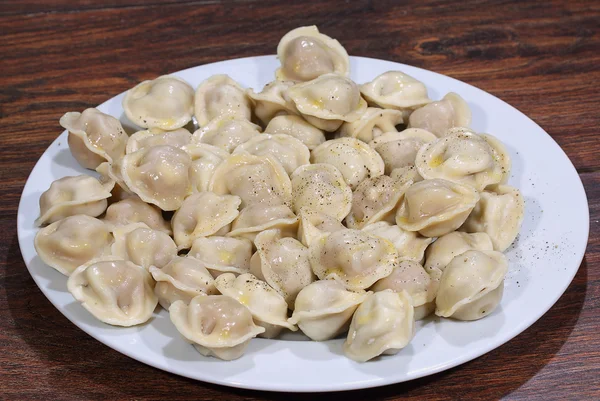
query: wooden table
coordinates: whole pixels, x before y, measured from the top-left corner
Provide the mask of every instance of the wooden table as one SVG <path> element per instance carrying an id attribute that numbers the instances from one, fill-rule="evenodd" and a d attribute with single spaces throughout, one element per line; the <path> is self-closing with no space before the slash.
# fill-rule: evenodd
<path id="1" fill-rule="evenodd" d="M 531 400 L 570 399 L 585 400 L 600 399 L 600 117 L 600 3 L 596 1 L 448 1 L 422 0 L 399 6 L 391 1 L 316 1 L 293 5 L 271 1 L 243 1 L 107 0 L 103 6 L 91 1 L 5 1 L 0 6 L 1 60 L 0 233 L 0 400 L 168 399 L 241 400 L 268 398 L 293 398 L 286 395 L 231 389 L 189 380 L 146 366 L 110 349 L 83 333 L 58 312 L 37 288 L 26 269 L 19 250 L 15 223 L 20 192 L 36 160 L 61 130 L 57 121 L 64 112 L 92 107 L 146 79 L 201 64 L 233 58 L 274 53 L 279 37 L 296 26 L 315 24 L 342 43 L 350 54 L 398 61 L 452 76 L 489 92 L 510 103 L 541 125 L 562 147 L 574 163 L 585 186 L 590 204 L 591 229 L 587 254 L 572 284 L 553 308 L 534 325 L 509 343 L 470 363 L 427 378 L 393 386 L 344 394 L 345 399 L 522 399 Z M 310 395 L 298 399 L 320 398 Z"/>

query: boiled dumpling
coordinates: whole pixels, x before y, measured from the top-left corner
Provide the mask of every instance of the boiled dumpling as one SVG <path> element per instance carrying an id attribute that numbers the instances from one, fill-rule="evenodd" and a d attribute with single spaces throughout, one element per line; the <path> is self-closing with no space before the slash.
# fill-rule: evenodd
<path id="1" fill-rule="evenodd" d="M 502 253 L 495 251 L 486 251 L 470 250 L 454 257 L 445 269 L 441 277 L 436 302 L 436 315 L 443 317 L 450 317 L 460 320 L 476 320 L 486 316 L 495 310 L 502 298 L 504 278 L 508 269 L 508 264 L 506 258 Z"/>
<path id="2" fill-rule="evenodd" d="M 289 175 L 293 173 L 298 166 L 310 164 L 310 150 L 299 140 L 286 134 L 262 134 L 252 138 L 239 146 L 233 151 L 233 154 L 243 153 L 244 152 L 258 156 L 270 155 L 276 159 L 284 168 Z"/>
<path id="3" fill-rule="evenodd" d="M 157 206 L 146 203 L 136 196 L 132 196 L 114 203 L 107 208 L 105 216 L 102 220 L 112 228 L 127 225 L 131 223 L 143 223 L 152 229 L 164 232 L 171 235 L 172 231 L 170 225 L 163 217 L 161 211 Z"/>
<path id="4" fill-rule="evenodd" d="M 390 174 L 394 169 L 399 168 L 413 166 L 415 163 L 417 153 L 424 144 L 432 142 L 437 139 L 432 133 L 418 128 L 412 128 L 399 132 L 387 132 L 377 137 L 368 144 L 380 155 L 384 162 L 385 168 L 385 174 Z"/>
<path id="5" fill-rule="evenodd" d="M 233 360 L 242 356 L 250 340 L 266 330 L 254 324 L 252 315 L 248 309 L 233 298 L 222 295 L 200 295 L 195 297 L 187 304 L 182 301 L 175 301 L 169 308 L 170 319 L 181 334 L 204 356 L 213 356 L 225 360 Z"/>
<path id="6" fill-rule="evenodd" d="M 379 154 L 365 143 L 355 138 L 340 138 L 327 141 L 312 151 L 311 160 L 314 163 L 325 163 L 333 165 L 340 171 L 348 185 L 353 189 L 357 187 L 361 182 L 367 178 L 383 175 L 384 171 L 384 163 Z"/>
<path id="7" fill-rule="evenodd" d="M 365 142 L 369 142 L 384 133 L 397 131 L 396 126 L 403 123 L 403 116 L 402 111 L 390 109 L 384 109 L 373 107 L 368 107 L 365 113 L 357 120 L 353 122 L 346 122 L 340 127 L 338 135 L 341 137 L 350 137 L 358 139 Z"/>
<path id="8" fill-rule="evenodd" d="M 298 139 L 302 142 L 311 150 L 315 148 L 326 140 L 323 131 L 313 126 L 305 120 L 298 116 L 294 115 L 281 115 L 273 118 L 269 123 L 263 132 L 270 134 L 284 134 L 289 135 Z"/>
<path id="9" fill-rule="evenodd" d="M 280 80 L 308 81 L 316 78 L 324 74 L 333 73 L 348 76 L 350 70 L 348 53 L 338 41 L 320 32 L 316 26 L 307 26 L 294 29 L 282 37 L 277 48 L 277 54 L 282 66 L 276 72 L 276 78 Z"/>
<path id="10" fill-rule="evenodd" d="M 233 222 L 231 230 L 226 236 L 241 237 L 247 238 L 253 241 L 258 233 L 270 229 L 279 229 L 283 236 L 295 236 L 298 229 L 299 219 L 287 205 L 278 205 L 272 206 L 258 203 L 245 207 Z"/>
<path id="11" fill-rule="evenodd" d="M 196 238 L 221 233 L 223 234 L 229 231 L 229 225 L 239 214 L 238 209 L 241 203 L 241 199 L 237 196 L 231 195 L 220 195 L 210 192 L 202 192 L 193 194 L 186 198 L 180 208 L 174 214 L 171 222 L 175 241 L 177 245 L 178 249 L 189 249 Z"/>
<path id="12" fill-rule="evenodd" d="M 355 292 L 346 290 L 340 282 L 333 280 L 322 280 L 311 283 L 301 290 L 296 299 L 294 312 L 288 322 L 298 325 L 302 332 L 315 341 L 323 341 L 333 338 L 347 330 L 352 316 L 359 304 L 363 302 L 369 293 L 362 291 Z"/>
<path id="13" fill-rule="evenodd" d="M 236 277 L 233 273 L 225 273 L 216 278 L 215 285 L 219 292 L 236 300 L 249 309 L 257 325 L 265 328 L 265 332 L 259 335 L 259 337 L 270 338 L 274 338 L 285 328 L 293 331 L 297 331 L 297 327 L 289 323 L 287 316 L 288 306 L 283 297 L 275 290 L 265 282 L 248 273 Z"/>
<path id="14" fill-rule="evenodd" d="M 343 346 L 345 355 L 358 362 L 365 362 L 382 354 L 389 355 L 396 354 L 411 341 L 415 333 L 414 322 L 414 311 L 411 297 L 406 291 L 394 292 L 390 290 L 372 293 L 366 299 L 357 309 L 352 319 L 347 338 Z"/>
<path id="15" fill-rule="evenodd" d="M 225 150 L 205 143 L 193 143 L 182 147 L 190 156 L 192 161 L 189 172 L 189 177 L 193 192 L 203 192 L 208 191 L 209 184 L 215 169 L 222 161 L 229 157 L 229 153 Z"/>
<path id="16" fill-rule="evenodd" d="M 395 224 L 391 224 L 387 222 L 381 221 L 364 226 L 362 230 L 372 234 L 386 239 L 393 243 L 401 260 L 411 260 L 419 263 L 423 261 L 425 251 L 432 242 L 434 238 L 424 237 L 415 232 L 404 230 Z"/>
<path id="17" fill-rule="evenodd" d="M 206 267 L 213 277 L 216 277 L 223 273 L 232 272 L 230 273 L 241 274 L 249 272 L 253 246 L 251 241 L 244 238 L 240 238 L 217 236 L 212 236 L 208 237 L 200 237 L 195 239 L 187 256 L 197 259 Z"/>
<path id="18" fill-rule="evenodd" d="M 39 230 L 35 237 L 34 244 L 37 253 L 43 262 L 57 270 L 64 275 L 68 276 L 79 266 L 93 259 L 110 254 L 110 246 L 113 240 L 109 227 L 98 219 L 85 215 L 74 215 L 55 222 Z"/>
<path id="19" fill-rule="evenodd" d="M 67 288 L 77 301 L 94 316 L 102 322 L 117 326 L 131 326 L 144 323 L 150 319 L 158 303 L 158 299 L 154 293 L 154 282 L 150 274 L 146 269 L 131 262 L 111 257 L 96 259 L 80 266 L 72 273 L 67 282 Z"/>
<path id="20" fill-rule="evenodd" d="M 88 108 L 81 113 L 77 112 L 69 112 L 62 116 L 59 122 L 61 126 L 69 132 L 68 137 L 68 145 L 72 155 L 81 166 L 90 169 L 95 169 L 103 162 L 108 161 L 110 162 L 120 157 L 124 154 L 128 137 L 119 120 L 94 108 Z"/>
<path id="21" fill-rule="evenodd" d="M 302 207 L 299 213 L 300 222 L 298 228 L 298 232 L 297 237 L 305 246 L 309 247 L 313 241 L 326 234 L 337 231 L 346 229 L 346 227 L 337 219 L 322 212 L 305 207 Z"/>
<path id="22" fill-rule="evenodd" d="M 260 132 L 260 127 L 245 119 L 239 118 L 233 118 L 230 116 L 223 116 L 212 120 L 201 128 L 194 132 L 192 140 L 196 143 L 203 143 L 215 146 L 224 150 L 230 153 L 237 147 L 254 137 L 259 136 Z"/>
<path id="23" fill-rule="evenodd" d="M 479 200 L 479 193 L 471 187 L 441 179 L 431 179 L 418 182 L 409 187 L 404 194 L 404 198 L 397 211 L 396 218 L 397 225 L 408 231 L 417 231 L 421 234 L 428 237 L 435 237 L 443 235 L 455 230 L 462 225 Z"/>
<path id="24" fill-rule="evenodd" d="M 170 131 L 166 131 L 159 128 L 152 128 L 139 131 L 131 135 L 127 141 L 126 152 L 128 154 L 144 148 L 163 145 L 168 145 L 181 148 L 190 143 L 192 139 L 191 133 L 186 128 L 181 128 Z"/>
<path id="25" fill-rule="evenodd" d="M 251 120 L 251 101 L 237 82 L 226 75 L 213 75 L 201 83 L 196 90 L 195 96 L 194 113 L 198 123 L 202 127 L 206 126 L 212 120 L 221 117 L 227 117 Z"/>
<path id="26" fill-rule="evenodd" d="M 471 111 L 467 103 L 456 93 L 450 92 L 441 100 L 430 103 L 412 112 L 409 118 L 409 127 L 416 128 L 420 128 L 428 131 L 439 137 L 443 136 L 449 128 L 458 127 L 469 127 L 471 123 Z"/>
<path id="27" fill-rule="evenodd" d="M 171 237 L 163 232 L 151 229 L 143 223 L 132 223 L 127 225 L 118 227 L 113 230 L 115 240 L 111 248 L 111 254 L 121 259 L 130 261 L 139 266 L 149 269 L 150 266 L 155 266 L 161 268 L 171 261 L 177 254 L 177 248 Z"/>
<path id="28" fill-rule="evenodd" d="M 388 71 L 376 77 L 371 81 L 360 86 L 360 90 L 362 94 L 369 103 L 383 108 L 400 110 L 405 111 L 410 111 L 415 108 L 425 105 L 431 101 L 428 96 L 426 87 L 423 83 L 408 75 L 399 71 Z"/>
<path id="29" fill-rule="evenodd" d="M 85 175 L 69 176 L 53 181 L 48 190 L 42 193 L 39 200 L 40 216 L 34 223 L 39 226 L 55 222 L 69 216 L 84 214 L 93 217 L 101 215 L 106 209 L 108 204 L 107 200 L 111 195 L 111 191 L 114 186 L 115 182 L 111 180 L 104 183 L 93 177 Z"/>
<path id="30" fill-rule="evenodd" d="M 294 114 L 299 114 L 294 104 L 284 93 L 295 83 L 291 81 L 285 81 L 277 80 L 266 84 L 261 92 L 257 93 L 250 89 L 246 92 L 249 98 L 253 99 L 254 107 L 254 113 L 261 123 L 265 126 L 276 116 Z"/>
<path id="31" fill-rule="evenodd" d="M 155 79 L 142 82 L 126 93 L 122 103 L 124 111 L 130 121 L 143 128 L 158 128 L 166 130 L 173 130 L 184 126 L 191 121 L 194 110 L 194 90 L 188 83 L 181 79 L 173 76 L 162 76 Z"/>

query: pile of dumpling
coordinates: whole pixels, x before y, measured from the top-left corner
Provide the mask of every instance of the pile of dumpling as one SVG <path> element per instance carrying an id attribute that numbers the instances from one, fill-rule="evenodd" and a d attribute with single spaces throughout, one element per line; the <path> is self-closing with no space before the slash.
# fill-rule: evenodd
<path id="1" fill-rule="evenodd" d="M 312 26 L 298 28 L 284 35 L 276 49 L 282 66 L 275 73 L 276 79 L 258 92 L 244 89 L 227 75 L 211 76 L 195 90 L 181 79 L 169 75 L 143 82 L 127 92 L 122 104 L 128 119 L 142 129 L 128 136 L 118 119 L 94 109 L 66 113 L 59 122 L 68 132 L 68 143 L 73 156 L 84 167 L 98 171 L 100 178 L 85 175 L 60 178 L 41 197 L 35 248 L 43 261 L 68 277 L 68 290 L 90 313 L 103 322 L 123 327 L 149 322 L 158 303 L 167 310 L 176 328 L 200 353 L 228 360 L 240 357 L 252 337 L 274 338 L 283 330 L 299 330 L 317 342 L 348 333 L 343 352 L 355 361 L 366 361 L 383 354 L 393 354 L 407 345 L 414 335 L 415 321 L 431 314 L 461 320 L 475 320 L 489 315 L 499 304 L 508 267 L 504 252 L 516 238 L 524 215 L 524 202 L 518 190 L 506 185 L 512 163 L 506 150 L 495 137 L 470 130 L 471 112 L 466 102 L 454 92 L 432 102 L 423 83 L 399 71 L 389 71 L 360 86 L 349 78 L 349 59 L 344 47 Z"/>

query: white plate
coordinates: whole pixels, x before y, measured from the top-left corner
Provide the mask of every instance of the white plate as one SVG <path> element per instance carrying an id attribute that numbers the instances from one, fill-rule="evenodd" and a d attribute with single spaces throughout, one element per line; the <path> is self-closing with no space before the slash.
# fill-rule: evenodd
<path id="1" fill-rule="evenodd" d="M 582 184 L 572 164 L 557 144 L 536 124 L 516 109 L 482 90 L 448 77 L 402 64 L 366 58 L 351 57 L 352 79 L 361 84 L 388 70 L 402 70 L 427 84 L 431 98 L 438 99 L 450 90 L 459 93 L 469 104 L 473 112 L 473 127 L 476 131 L 491 133 L 503 141 L 512 156 L 513 170 L 509 183 L 521 189 L 526 201 L 526 215 L 520 236 L 507 253 L 510 265 L 501 306 L 490 316 L 475 322 L 440 321 L 434 318 L 418 324 L 417 332 L 411 344 L 396 355 L 362 364 L 356 363 L 342 355 L 342 339 L 323 342 L 256 339 L 252 340 L 244 356 L 237 361 L 227 362 L 202 356 L 183 340 L 169 320 L 168 313 L 162 309 L 149 324 L 131 328 L 117 328 L 99 322 L 78 304 L 67 291 L 65 277 L 42 262 L 36 255 L 33 244 L 39 197 L 52 181 L 64 176 L 88 172 L 78 165 L 69 153 L 65 131 L 54 141 L 36 164 L 24 188 L 18 211 L 18 236 L 23 258 L 35 282 L 50 301 L 73 323 L 104 344 L 143 363 L 183 376 L 223 385 L 253 389 L 296 392 L 346 390 L 378 386 L 410 380 L 442 371 L 473 359 L 501 345 L 523 331 L 543 315 L 559 298 L 572 280 L 582 260 L 588 237 L 589 219 L 587 200 Z M 278 63 L 273 55 L 232 60 L 195 67 L 174 74 L 195 86 L 213 74 L 227 74 L 244 85 L 259 89 L 272 78 Z M 124 119 L 121 103 L 123 93 L 98 106 L 101 111 Z"/>

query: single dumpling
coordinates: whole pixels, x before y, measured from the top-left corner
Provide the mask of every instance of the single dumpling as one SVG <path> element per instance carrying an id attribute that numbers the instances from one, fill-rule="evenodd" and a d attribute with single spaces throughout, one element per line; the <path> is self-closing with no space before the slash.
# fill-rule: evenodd
<path id="1" fill-rule="evenodd" d="M 158 230 L 170 235 L 172 232 L 170 225 L 164 218 L 161 211 L 157 206 L 146 203 L 136 196 L 132 196 L 111 204 L 107 209 L 103 221 L 113 229 L 120 226 L 124 226 L 133 223 L 143 223 L 151 229 Z"/>
<path id="2" fill-rule="evenodd" d="M 296 115 L 281 115 L 273 118 L 265 128 L 264 133 L 273 134 L 284 134 L 289 135 L 298 139 L 306 145 L 309 150 L 314 149 L 326 140 L 323 131 L 315 127 L 302 118 Z"/>
<path id="3" fill-rule="evenodd" d="M 288 175 L 292 174 L 298 166 L 310 164 L 310 150 L 299 140 L 286 134 L 262 134 L 254 137 L 237 147 L 232 154 L 236 154 L 245 152 L 253 155 L 260 156 L 270 155 L 276 159 L 284 168 Z"/>
<path id="4" fill-rule="evenodd" d="M 113 241 L 113 237 L 108 226 L 98 219 L 85 215 L 73 215 L 65 218 L 40 229 L 35 236 L 34 245 L 37 253 L 42 261 L 68 277 L 78 266 L 94 259 L 110 254 L 110 246 Z"/>
<path id="5" fill-rule="evenodd" d="M 412 77 L 400 71 L 388 71 L 376 77 L 371 81 L 361 85 L 360 88 L 361 93 L 369 103 L 387 109 L 394 109 L 409 112 L 432 101 L 428 98 L 427 88 L 423 83 Z"/>
<path id="6" fill-rule="evenodd" d="M 357 308 L 365 299 L 370 292 L 361 291 L 355 292 L 347 290 L 340 282 L 333 280 L 322 280 L 311 283 L 301 290 L 296 299 L 294 312 L 288 322 L 297 324 L 301 331 L 314 341 L 325 341 L 347 331 L 351 318 Z"/>
<path id="7" fill-rule="evenodd" d="M 396 224 L 407 231 L 417 231 L 422 235 L 429 237 L 437 237 L 453 231 L 462 225 L 479 200 L 479 194 L 474 188 L 442 179 L 430 179 L 415 183 L 406 190 L 403 200 L 398 208 L 396 216 Z"/>
<path id="8" fill-rule="evenodd" d="M 309 247 L 313 241 L 324 235 L 337 231 L 346 229 L 346 227 L 337 219 L 322 212 L 306 207 L 302 207 L 299 213 L 300 222 L 299 223 L 297 237 L 305 246 Z"/>
<path id="9" fill-rule="evenodd" d="M 338 132 L 338 136 L 343 137 L 352 137 L 368 143 L 384 133 L 397 131 L 396 126 L 403 123 L 403 114 L 401 111 L 392 109 L 384 109 L 373 107 L 368 107 L 365 113 L 357 120 L 353 122 L 347 122 L 343 123 Z"/>
<path id="10" fill-rule="evenodd" d="M 173 130 L 184 126 L 191 121 L 194 110 L 194 90 L 188 83 L 181 79 L 173 76 L 162 76 L 153 80 L 144 81 L 128 91 L 125 96 L 122 103 L 125 113 L 130 121 L 143 128 L 158 128 L 166 130 Z"/>
<path id="11" fill-rule="evenodd" d="M 424 260 L 425 251 L 432 242 L 434 238 L 425 237 L 420 235 L 416 232 L 408 231 L 404 230 L 395 224 L 391 224 L 387 222 L 381 221 L 364 226 L 362 230 L 372 234 L 386 239 L 393 243 L 401 260 L 410 260 L 420 263 Z"/>
<path id="12" fill-rule="evenodd" d="M 68 137 L 68 145 L 72 155 L 82 167 L 90 169 L 96 169 L 102 162 L 111 161 L 122 156 L 124 152 L 128 137 L 119 120 L 94 108 L 88 108 L 81 113 L 77 112 L 69 112 L 62 116 L 59 122 L 61 126 L 69 132 Z"/>
<path id="13" fill-rule="evenodd" d="M 429 132 L 418 128 L 412 128 L 397 132 L 387 132 L 377 137 L 368 144 L 383 158 L 385 169 L 385 174 L 389 175 L 394 169 L 413 166 L 415 163 L 417 153 L 424 144 L 432 142 L 436 140 L 436 136 Z"/>
<path id="14" fill-rule="evenodd" d="M 189 177 L 192 188 L 192 192 L 203 192 L 208 191 L 209 184 L 215 169 L 224 160 L 229 157 L 229 153 L 225 150 L 205 143 L 192 143 L 181 148 L 188 153 L 192 161 L 189 171 Z"/>
<path id="15" fill-rule="evenodd" d="M 144 323 L 150 319 L 158 303 L 158 299 L 154 293 L 154 282 L 150 274 L 146 269 L 131 262 L 111 257 L 91 260 L 80 266 L 72 273 L 67 282 L 67 288 L 77 301 L 95 317 L 105 323 L 117 326 L 131 326 Z"/>
<path id="16" fill-rule="evenodd" d="M 279 162 L 271 156 L 256 156 L 245 153 L 232 155 L 222 162 L 215 170 L 209 185 L 209 190 L 220 195 L 230 194 L 239 196 L 242 201 L 241 208 L 254 204 L 261 203 L 271 205 L 291 204 L 292 188 L 289 176 Z"/>
<path id="17" fill-rule="evenodd" d="M 480 200 L 471 213 L 463 225 L 459 230 L 473 233 L 484 232 L 488 234 L 494 246 L 494 250 L 502 252 L 506 250 L 514 241 L 518 234 L 524 218 L 525 208 L 525 203 L 522 195 L 518 189 L 507 185 L 499 185 L 488 191 L 480 192 Z"/>
<path id="18" fill-rule="evenodd" d="M 347 338 L 343 345 L 344 354 L 357 362 L 365 362 L 380 355 L 394 355 L 411 342 L 415 332 L 414 321 L 414 311 L 411 297 L 406 291 L 394 292 L 390 290 L 371 293 L 357 309 L 352 319 Z"/>
<path id="19" fill-rule="evenodd" d="M 287 90 L 295 83 L 291 81 L 287 81 L 275 80 L 265 85 L 261 92 L 255 93 L 253 89 L 246 90 L 247 96 L 253 101 L 254 107 L 254 114 L 265 127 L 274 117 L 282 115 L 299 114 L 294 104 L 289 98 L 284 95 Z"/>
<path id="20" fill-rule="evenodd" d="M 265 328 L 265 332 L 258 335 L 259 337 L 270 338 L 276 338 L 284 328 L 297 332 L 297 327 L 289 323 L 287 315 L 288 306 L 283 297 L 275 290 L 265 282 L 248 273 L 237 276 L 231 273 L 225 273 L 216 278 L 215 285 L 219 292 L 224 295 L 229 296 L 248 308 L 252 314 L 255 322 L 258 326 Z"/>
<path id="21" fill-rule="evenodd" d="M 203 143 L 215 146 L 224 150 L 230 153 L 237 147 L 254 137 L 260 135 L 260 127 L 246 119 L 238 118 L 233 118 L 230 116 L 224 116 L 213 119 L 201 128 L 193 133 L 193 143 Z"/>
<path id="22" fill-rule="evenodd" d="M 244 238 L 240 238 L 217 236 L 212 236 L 208 237 L 200 237 L 195 239 L 189 252 L 187 257 L 192 257 L 199 261 L 206 267 L 213 277 L 217 277 L 221 274 L 229 272 L 237 274 L 243 274 L 250 271 L 250 263 L 253 247 L 252 241 Z"/>
<path id="23" fill-rule="evenodd" d="M 185 199 L 180 208 L 174 214 L 171 222 L 175 241 L 179 250 L 184 249 L 189 249 L 196 238 L 217 234 L 224 234 L 229 231 L 231 222 L 237 217 L 239 213 L 238 209 L 241 203 L 241 199 L 237 196 L 231 195 L 220 195 L 210 192 L 199 192 L 191 195 Z"/>
<path id="24" fill-rule="evenodd" d="M 350 290 L 360 290 L 368 288 L 380 279 L 387 277 L 398 264 L 399 260 L 398 254 L 393 244 L 387 240 L 359 230 L 346 229 L 330 233 L 312 242 L 309 249 L 310 257 L 310 263 L 315 274 L 320 280 L 333 279 L 339 280 Z"/>
<path id="25" fill-rule="evenodd" d="M 166 131 L 159 128 L 149 128 L 149 129 L 138 131 L 131 135 L 127 141 L 126 149 L 126 153 L 129 154 L 144 148 L 163 145 L 168 145 L 181 148 L 190 143 L 192 139 L 191 133 L 186 128 L 181 128 L 170 131 Z"/>
<path id="26" fill-rule="evenodd" d="M 177 247 L 171 237 L 163 232 L 151 229 L 143 223 L 132 223 L 127 225 L 118 227 L 113 230 L 113 234 L 115 239 L 111 249 L 111 255 L 124 260 L 128 260 L 139 266 L 149 269 L 150 266 L 155 266 L 161 268 L 171 261 L 177 254 Z"/>
<path id="27" fill-rule="evenodd" d="M 206 126 L 212 120 L 221 117 L 228 117 L 249 120 L 251 119 L 251 101 L 238 83 L 226 75 L 213 75 L 201 83 L 198 87 L 195 94 L 194 114 L 199 125 L 202 127 Z"/>
<path id="28" fill-rule="evenodd" d="M 511 164 L 510 157 L 502 144 L 494 138 L 488 135 L 480 135 L 467 131 L 456 131 L 423 146 L 417 153 L 415 164 L 421 176 L 426 179 L 441 178 L 451 181 L 471 186 L 480 191 L 490 185 L 506 182 L 510 174 Z"/>
<path id="29" fill-rule="evenodd" d="M 281 63 L 281 67 L 275 73 L 277 80 L 309 81 L 325 74 L 334 73 L 348 77 L 350 71 L 349 58 L 345 49 L 338 41 L 320 32 L 316 26 L 306 26 L 294 29 L 282 37 L 277 48 L 277 56 Z"/>
<path id="30" fill-rule="evenodd" d="M 114 186 L 115 182 L 111 180 L 107 182 L 102 183 L 97 179 L 93 177 L 85 175 L 69 176 L 58 179 L 52 182 L 48 190 L 41 194 L 39 201 L 40 216 L 35 222 L 36 226 L 41 226 L 58 221 L 66 217 L 83 214 L 93 217 L 101 215 L 107 208 L 108 203 L 107 199 L 111 197 L 111 191 Z"/>
<path id="31" fill-rule="evenodd" d="M 225 360 L 233 360 L 242 356 L 250 340 L 266 330 L 254 324 L 252 315 L 248 309 L 233 298 L 222 295 L 201 295 L 194 297 L 188 305 L 182 301 L 174 301 L 169 308 L 170 319 L 181 334 L 188 341 L 204 356 L 213 356 Z"/>
<path id="32" fill-rule="evenodd" d="M 508 269 L 508 263 L 505 256 L 501 253 L 496 251 L 486 251 L 470 250 L 454 257 L 446 267 L 441 277 L 436 300 L 436 315 L 443 317 L 449 317 L 460 320 L 475 320 L 485 317 L 495 310 L 502 298 L 504 279 Z"/>
<path id="33" fill-rule="evenodd" d="M 298 229 L 299 219 L 287 205 L 276 205 L 272 206 L 258 203 L 245 207 L 233 222 L 231 229 L 227 236 L 246 238 L 253 241 L 258 233 L 270 229 L 278 229 L 282 232 L 282 236 L 295 236 Z"/>
<path id="34" fill-rule="evenodd" d="M 412 299 L 415 320 L 420 320 L 431 314 L 435 308 L 435 301 L 437 286 L 420 263 L 410 260 L 403 260 L 392 272 L 389 276 L 376 282 L 370 289 L 376 292 L 383 291 L 388 289 L 398 293 L 405 290 Z"/>
<path id="35" fill-rule="evenodd" d="M 343 122 L 352 122 L 357 120 L 366 112 L 367 106 L 366 102 L 361 96 L 357 85 L 351 79 L 335 74 L 324 74 L 313 80 L 295 85 L 289 88 L 286 95 L 291 99 L 300 113 L 309 123 L 322 130 L 332 132 L 339 128 Z"/>
<path id="36" fill-rule="evenodd" d="M 181 301 L 188 305 L 194 297 L 201 295 L 211 295 L 217 293 L 212 276 L 201 262 L 191 257 L 187 257 L 176 256 L 168 264 L 161 268 L 154 266 L 149 267 L 149 271 L 156 282 L 154 290 L 160 304 L 164 309 L 168 310 L 171 304 L 177 301 Z"/>
<path id="37" fill-rule="evenodd" d="M 291 176 L 292 194 L 292 209 L 295 213 L 299 213 L 302 208 L 306 207 L 326 214 L 338 219 L 340 221 L 344 219 L 351 209 L 352 203 L 352 190 L 346 183 L 343 176 L 335 166 L 325 163 L 300 166 Z"/>
<path id="38" fill-rule="evenodd" d="M 254 242 L 258 251 L 251 257 L 250 272 L 260 279 L 265 281 L 284 297 L 290 309 L 294 309 L 294 302 L 298 293 L 315 279 L 309 260 L 308 249 L 294 238 L 281 236 L 281 232 L 277 229 L 265 230 L 257 235 Z"/>
<path id="39" fill-rule="evenodd" d="M 462 97 L 455 93 L 449 92 L 441 101 L 435 101 L 415 110 L 410 114 L 409 121 L 409 127 L 416 128 L 420 128 L 428 131 L 439 137 L 443 136 L 450 128 L 457 127 L 469 127 L 471 123 L 471 111 L 468 105 Z"/>
<path id="40" fill-rule="evenodd" d="M 191 158 L 184 150 L 168 145 L 162 145 L 141 149 L 124 157 L 121 166 L 121 174 L 127 187 L 144 201 L 156 205 L 163 210 L 168 211 L 180 209 L 184 199 L 191 191 L 189 176 L 189 171 L 191 164 Z"/>
<path id="41" fill-rule="evenodd" d="M 351 189 L 355 189 L 361 182 L 367 178 L 383 175 L 385 166 L 383 161 L 379 154 L 365 143 L 355 138 L 340 138 L 327 141 L 312 151 L 311 160 L 314 163 L 326 163 L 334 166 L 343 174 L 344 179 Z"/>

